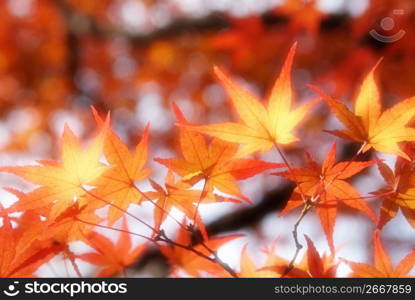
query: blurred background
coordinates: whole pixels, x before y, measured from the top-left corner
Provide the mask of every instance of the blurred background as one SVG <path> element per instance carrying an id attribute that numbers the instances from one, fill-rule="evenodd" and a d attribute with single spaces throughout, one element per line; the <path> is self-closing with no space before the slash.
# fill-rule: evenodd
<path id="1" fill-rule="evenodd" d="M 385 57 L 378 72 L 385 107 L 415 94 L 415 2 L 411 0 L 216 0 L 209 1 L 195 0 L 2 0 L 0 5 L 0 165 L 18 165 L 32 163 L 36 160 L 55 158 L 59 155 L 59 139 L 66 122 L 78 136 L 88 138 L 95 126 L 90 110 L 91 104 L 102 112 L 111 111 L 114 129 L 130 147 L 138 142 L 146 123 L 151 123 L 150 156 L 148 166 L 154 169 L 152 179 L 162 182 L 167 170 L 153 161 L 152 157 L 169 157 L 180 155 L 171 104 L 176 101 L 191 123 L 205 124 L 234 119 L 223 91 L 213 76 L 212 66 L 219 65 L 230 71 L 238 81 L 264 99 L 277 76 L 289 48 L 297 40 L 299 44 L 293 74 L 297 104 L 316 96 L 305 85 L 311 82 L 350 105 L 361 79 L 380 57 Z M 283 218 L 278 217 L 293 188 L 288 181 L 272 176 L 261 175 L 241 183 L 242 191 L 254 201 L 254 205 L 216 204 L 202 207 L 202 216 L 212 234 L 235 232 L 247 234 L 245 238 L 231 242 L 219 252 L 222 258 L 237 269 L 241 247 L 248 242 L 248 251 L 255 260 L 261 261 L 260 249 L 278 238 L 277 249 L 279 255 L 290 258 L 294 249 L 290 232 L 299 212 L 293 212 Z M 372 256 L 370 245 L 374 224 L 360 213 L 342 207 L 335 230 L 335 240 L 340 256 L 354 261 L 371 262 Z M 299 133 L 301 142 L 285 149 L 291 161 L 298 167 L 304 163 L 304 150 L 311 152 L 318 161 L 322 160 L 334 138 L 321 130 L 342 127 L 321 103 L 309 117 Z M 415 232 L 400 214 L 382 230 L 382 239 L 394 263 L 415 247 Z M 140 276 L 165 276 L 169 272 L 156 249 L 149 248 L 130 274 Z M 310 214 L 301 225 L 299 232 L 309 234 L 321 252 L 329 249 L 316 215 Z M 352 181 L 363 196 L 381 187 L 383 182 L 376 168 L 372 168 Z M 338 141 L 338 158 L 343 160 L 351 157 L 358 146 Z M 8 175 L 0 174 L 1 187 L 12 186 L 25 190 L 32 188 Z M 130 209 L 146 218 L 151 218 L 150 206 Z M 12 195 L 1 191 L 1 202 L 6 206 L 16 200 Z M 270 161 L 282 161 L 275 153 L 270 152 L 257 157 Z M 381 199 L 370 199 L 369 205 L 378 212 Z M 381 156 L 393 167 L 393 157 Z M 174 225 L 167 223 L 168 232 L 174 233 Z M 347 267 L 341 266 L 340 275 L 347 274 Z M 58 269 L 57 274 L 64 277 L 68 274 Z M 40 274 L 52 276 L 46 268 Z M 145 190 L 147 183 L 140 183 Z"/>

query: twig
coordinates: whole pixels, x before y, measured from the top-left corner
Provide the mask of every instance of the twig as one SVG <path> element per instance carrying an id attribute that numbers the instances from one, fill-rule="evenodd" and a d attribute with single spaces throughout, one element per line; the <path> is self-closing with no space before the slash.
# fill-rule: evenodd
<path id="1" fill-rule="evenodd" d="M 84 188 L 82 188 L 86 193 L 98 200 L 102 201 L 111 206 L 121 211 L 147 227 L 148 228 L 154 232 L 156 231 L 153 227 L 144 221 L 125 210 L 120 207 L 117 205 L 101 197 L 90 192 Z"/>
<path id="2" fill-rule="evenodd" d="M 136 233 L 126 230 L 103 225 L 94 223 L 79 219 L 79 218 L 76 217 L 74 218 L 80 222 L 90 225 L 98 227 L 105 229 L 108 229 L 121 232 L 126 233 L 140 237 L 152 242 L 154 242 L 154 240 L 146 236 Z"/>
<path id="3" fill-rule="evenodd" d="M 227 264 L 220 259 L 217 254 L 217 252 L 211 249 L 206 245 L 204 241 L 202 241 L 201 244 L 204 248 L 212 254 L 216 263 L 222 266 L 222 268 L 226 270 L 232 277 L 237 278 L 239 277 L 235 271 Z"/>
<path id="4" fill-rule="evenodd" d="M 283 277 L 289 273 L 293 268 L 296 260 L 303 246 L 299 241 L 298 236 L 298 228 L 301 222 L 308 212 L 310 211 L 313 206 L 309 204 L 306 204 L 303 208 L 303 209 L 300 215 L 294 225 L 292 233 L 293 238 L 295 243 L 296 249 L 294 254 L 281 277 Z"/>
<path id="5" fill-rule="evenodd" d="M 298 237 L 298 228 L 301 222 L 307 213 L 311 210 L 313 201 L 307 198 L 301 187 L 301 185 L 297 179 L 293 168 L 292 168 L 290 163 L 281 150 L 278 145 L 274 141 L 274 146 L 277 150 L 279 154 L 288 168 L 292 176 L 295 183 L 299 190 L 302 199 L 304 203 L 303 209 L 299 217 L 295 223 L 292 233 L 296 248 L 295 252 L 287 267 L 281 277 L 284 277 L 287 273 L 291 271 L 298 256 L 300 251 L 303 247 L 301 243 L 299 242 Z"/>

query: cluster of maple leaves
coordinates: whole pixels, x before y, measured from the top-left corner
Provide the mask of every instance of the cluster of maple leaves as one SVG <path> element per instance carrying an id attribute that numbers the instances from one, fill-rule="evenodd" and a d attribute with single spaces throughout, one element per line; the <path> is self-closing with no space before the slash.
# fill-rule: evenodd
<path id="1" fill-rule="evenodd" d="M 27 194 L 11 188 L 5 188 L 17 197 L 17 201 L 8 208 L 0 207 L 2 225 L 0 229 L 0 277 L 36 276 L 37 268 L 59 254 L 63 254 L 71 263 L 78 275 L 83 277 L 76 263 L 81 260 L 100 267 L 96 276 L 115 276 L 134 263 L 151 243 L 157 245 L 173 267 L 173 273 L 179 276 L 181 269 L 191 276 L 248 277 L 335 277 L 339 263 L 343 260 L 352 270 L 351 277 L 407 277 L 415 263 L 415 251 L 411 252 L 394 268 L 379 239 L 379 233 L 383 226 L 401 210 L 411 225 L 415 227 L 415 174 L 413 170 L 411 142 L 415 141 L 415 130 L 408 125 L 415 114 L 415 98 L 407 99 L 382 112 L 379 92 L 374 76 L 376 65 L 362 83 L 355 102 L 354 112 L 316 87 L 310 86 L 318 95 L 316 99 L 292 110 L 294 96 L 291 81 L 291 71 L 297 44 L 290 51 L 265 106 L 259 99 L 237 83 L 221 69 L 215 67 L 215 72 L 239 118 L 238 122 L 230 122 L 207 125 L 195 125 L 188 122 L 177 105 L 173 104 L 179 130 L 179 139 L 182 157 L 153 159 L 168 169 L 164 184 L 158 183 L 150 178 L 151 170 L 145 167 L 148 155 L 149 125 L 145 129 L 141 140 L 132 153 L 111 128 L 109 114 L 104 119 L 92 108 L 98 131 L 85 149 L 69 127 L 65 127 L 62 138 L 60 161 L 38 161 L 36 165 L 0 167 L 0 171 L 16 175 L 37 186 Z M 210 237 L 199 213 L 200 204 L 220 202 L 253 202 L 240 192 L 237 181 L 277 169 L 270 174 L 284 177 L 294 182 L 296 187 L 281 216 L 298 207 L 302 209 L 294 229 L 294 240 L 297 250 L 291 261 L 277 256 L 274 245 L 264 251 L 268 257 L 262 266 L 257 266 L 249 257 L 246 246 L 242 251 L 239 270 L 232 270 L 216 253 L 223 244 L 242 236 Z M 335 136 L 362 144 L 352 160 L 336 162 L 336 143 L 331 147 L 321 165 L 306 152 L 306 166 L 294 167 L 285 155 L 282 148 L 299 140 L 294 131 L 306 117 L 310 118 L 312 107 L 322 99 L 346 129 L 327 131 Z M 333 237 L 337 206 L 340 202 L 364 213 L 377 225 L 373 236 L 374 264 L 370 265 L 348 261 L 337 257 Z M 309 211 L 316 211 L 330 247 L 330 254 L 319 254 L 310 238 L 305 236 L 307 249 L 301 261 L 296 260 L 302 246 L 297 235 L 298 224 Z M 368 196 L 363 196 L 346 180 L 373 165 L 377 166 L 385 181 L 385 187 Z M 395 170 L 391 170 L 382 160 L 358 161 L 359 155 L 372 148 L 381 153 L 397 155 Z M 154 221 L 150 224 L 127 210 L 131 205 L 149 201 L 154 207 Z M 280 154 L 282 162 L 269 162 L 246 157 L 257 152 L 268 152 L 273 148 Z M 179 230 L 175 239 L 170 239 L 162 228 L 166 218 L 172 218 L 178 225 Z M 82 241 L 95 250 L 91 253 L 77 254 L 70 249 L 69 242 Z M 130 231 L 126 218 L 130 218 L 151 230 L 151 235 Z M 364 201 L 369 198 L 384 198 L 379 217 Z M 117 242 L 95 231 L 96 227 L 120 232 Z M 153 190 L 142 191 L 136 184 L 147 179 Z M 184 220 L 178 220 L 170 213 L 173 207 L 184 213 Z M 139 236 L 148 241 L 133 247 L 131 236 Z M 104 207 L 108 207 L 107 218 L 102 218 L 96 211 Z M 123 227 L 113 227 L 121 218 Z M 201 190 L 194 187 L 199 183 L 204 184 Z"/>

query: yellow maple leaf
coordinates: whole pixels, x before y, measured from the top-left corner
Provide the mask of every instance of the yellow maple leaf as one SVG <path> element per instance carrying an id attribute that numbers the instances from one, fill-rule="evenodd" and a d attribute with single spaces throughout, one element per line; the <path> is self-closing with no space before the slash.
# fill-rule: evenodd
<path id="1" fill-rule="evenodd" d="M 362 143 L 364 144 L 362 149 L 363 153 L 372 148 L 380 152 L 394 154 L 398 155 L 409 160 L 409 158 L 399 147 L 399 142 L 410 141 L 415 141 L 415 129 L 406 126 L 415 115 L 415 97 L 409 98 L 398 103 L 392 107 L 382 112 L 382 107 L 380 99 L 380 93 L 374 77 L 374 73 L 380 61 L 379 61 L 366 77 L 362 83 L 355 102 L 353 114 L 342 102 L 334 99 L 317 88 L 309 86 L 315 91 L 321 95 L 326 102 L 333 113 L 347 129 L 328 131 L 332 134 L 342 138 Z"/>
<path id="2" fill-rule="evenodd" d="M 15 211 L 23 211 L 33 209 L 41 209 L 46 206 L 52 204 L 48 218 L 54 219 L 72 204 L 74 200 L 78 199 L 85 194 L 85 185 L 89 185 L 104 172 L 105 168 L 99 161 L 102 151 L 104 139 L 107 129 L 106 125 L 83 152 L 80 142 L 67 125 L 65 125 L 64 131 L 62 139 L 61 162 L 47 161 L 39 161 L 40 165 L 0 167 L 0 171 L 12 173 L 30 182 L 40 186 L 13 205 L 12 209 Z"/>
<path id="3" fill-rule="evenodd" d="M 291 79 L 291 71 L 297 44 L 294 44 L 290 50 L 283 67 L 281 73 L 274 86 L 269 97 L 267 107 L 262 104 L 259 99 L 233 81 L 227 74 L 217 67 L 215 67 L 215 72 L 225 90 L 230 98 L 232 104 L 240 118 L 241 123 L 233 123 L 229 122 L 202 126 L 186 126 L 196 131 L 208 134 L 226 141 L 241 144 L 243 148 L 239 151 L 238 156 L 246 155 L 258 151 L 264 152 L 270 150 L 275 144 L 289 144 L 298 140 L 293 131 L 311 109 L 320 99 L 316 99 L 296 109 L 291 110 L 293 99 L 293 95 Z"/>

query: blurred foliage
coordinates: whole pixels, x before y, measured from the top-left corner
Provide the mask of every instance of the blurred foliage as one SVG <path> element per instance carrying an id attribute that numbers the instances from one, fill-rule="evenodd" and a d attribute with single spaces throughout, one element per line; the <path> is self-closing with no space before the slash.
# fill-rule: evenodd
<path id="1" fill-rule="evenodd" d="M 180 102 L 199 122 L 225 119 L 224 94 L 215 82 L 211 72 L 213 65 L 225 66 L 232 73 L 244 78 L 255 92 L 262 94 L 273 81 L 289 46 L 295 41 L 300 41 L 294 76 L 299 99 L 309 97 L 311 92 L 306 88 L 306 83 L 315 83 L 328 88 L 336 95 L 349 99 L 358 81 L 380 56 L 385 58 L 380 70 L 382 87 L 387 98 L 391 103 L 396 98 L 407 97 L 413 93 L 414 75 L 415 44 L 411 38 L 414 34 L 415 3 L 409 0 L 393 1 L 371 1 L 365 11 L 358 15 L 352 15 L 341 9 L 332 13 L 320 11 L 317 1 L 288 0 L 259 12 L 237 16 L 226 10 L 209 9 L 200 5 L 198 14 L 191 14 L 182 1 L 96 0 L 11 0 L 0 3 L 1 24 L 0 29 L 0 113 L 13 136 L 1 141 L 2 149 L 24 151 L 55 133 L 54 122 L 56 111 L 66 111 L 76 115 L 87 129 L 92 126 L 87 109 L 91 104 L 102 110 L 111 110 L 117 125 L 129 141 L 136 141 L 138 133 L 148 120 L 139 120 L 144 112 L 154 109 L 149 118 L 153 117 L 155 135 L 163 138 L 157 140 L 162 146 L 171 147 L 171 124 L 155 115 L 158 110 L 168 115 L 173 101 Z M 388 44 L 377 41 L 368 34 L 373 28 L 388 36 L 404 28 L 406 35 L 397 42 Z M 397 25 L 387 33 L 380 27 L 380 21 L 387 16 L 393 17 Z M 392 15 L 396 8 L 405 10 L 403 15 Z M 405 76 L 387 76 L 390 74 L 405 74 Z M 320 123 L 310 127 L 320 128 Z"/>

